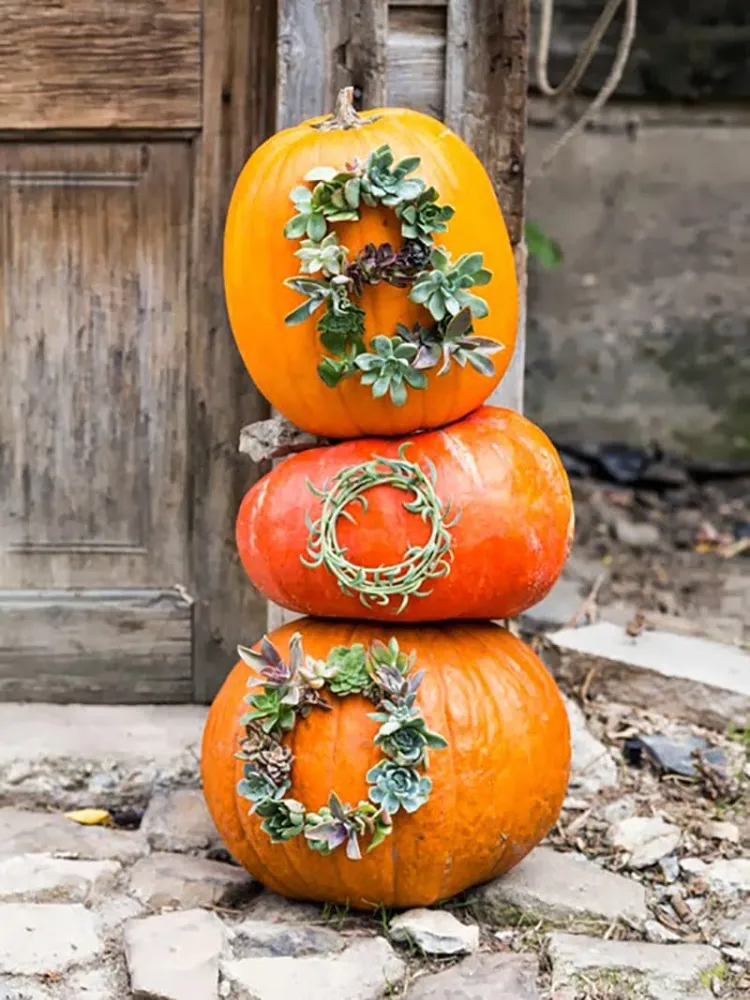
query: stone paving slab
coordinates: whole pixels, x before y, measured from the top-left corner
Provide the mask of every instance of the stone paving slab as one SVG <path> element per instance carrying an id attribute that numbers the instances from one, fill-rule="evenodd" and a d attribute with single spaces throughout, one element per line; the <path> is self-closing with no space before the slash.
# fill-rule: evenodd
<path id="1" fill-rule="evenodd" d="M 473 891 L 469 898 L 476 911 L 489 919 L 504 920 L 513 908 L 539 920 L 563 924 L 575 919 L 608 922 L 622 918 L 637 926 L 643 925 L 648 915 L 645 890 L 641 884 L 624 876 L 613 873 L 578 854 L 559 852 L 543 846 L 538 848 L 507 874 Z"/>
<path id="2" fill-rule="evenodd" d="M 12 807 L 0 808 L 0 858 L 30 853 L 54 853 L 68 855 L 86 860 L 115 860 L 127 865 L 148 853 L 148 844 L 140 832 L 126 831 L 97 826 L 83 826 L 66 819 L 61 813 L 37 812 Z"/>
<path id="3" fill-rule="evenodd" d="M 584 627 L 563 629 L 549 635 L 545 658 L 555 673 L 577 686 L 592 672 L 588 687 L 591 696 L 600 695 L 607 699 L 648 709 L 657 706 L 670 716 L 724 731 L 731 725 L 743 728 L 750 726 L 750 654 L 736 646 L 660 630 L 646 630 L 634 637 L 619 625 L 604 621 Z"/>
<path id="4" fill-rule="evenodd" d="M 61 973 L 72 966 L 85 964 L 101 956 L 104 950 L 104 942 L 99 933 L 96 919 L 92 913 L 79 904 L 51 904 L 5 903 L 0 905 L 0 975 L 32 976 Z"/>
<path id="5" fill-rule="evenodd" d="M 63 809 L 83 806 L 146 805 L 155 788 L 199 784 L 199 747 L 207 711 L 203 706 L 182 705 L 96 706 L 0 703 L 0 802 L 9 801 L 16 805 L 49 806 Z"/>
<path id="6" fill-rule="evenodd" d="M 690 944 L 670 945 L 645 943 L 638 941 L 613 941 L 571 934 L 554 933 L 549 936 L 548 946 L 552 965 L 553 989 L 562 991 L 559 1000 L 575 1000 L 577 986 L 591 983 L 602 988 L 619 986 L 623 996 L 647 1000 L 708 1000 L 713 996 L 710 986 L 703 985 L 712 970 L 721 969 L 721 954 L 711 946 Z"/>

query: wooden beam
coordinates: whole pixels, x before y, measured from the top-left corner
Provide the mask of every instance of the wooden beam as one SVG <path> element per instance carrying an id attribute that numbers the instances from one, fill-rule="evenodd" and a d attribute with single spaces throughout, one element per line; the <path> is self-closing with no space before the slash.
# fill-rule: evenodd
<path id="1" fill-rule="evenodd" d="M 268 416 L 268 405 L 254 386 L 235 347 L 225 311 L 221 267 L 223 235 L 227 208 L 234 182 L 250 152 L 275 129 L 276 9 L 274 0 L 209 0 L 204 4 L 203 127 L 195 149 L 198 160 L 193 233 L 193 268 L 191 279 L 193 326 L 190 337 L 191 396 L 189 410 L 192 422 L 189 438 L 198 475 L 193 476 L 192 577 L 196 596 L 194 657 L 196 701 L 211 701 L 234 661 L 237 642 L 255 642 L 265 625 L 266 603 L 247 580 L 235 548 L 235 519 L 243 494 L 262 471 L 258 466 L 249 472 L 247 462 L 238 455 L 236 447 L 242 425 Z"/>
<path id="2" fill-rule="evenodd" d="M 0 649 L 0 699 L 68 703 L 157 703 L 190 701 L 192 696 L 191 645 L 192 601 L 179 591 L 132 590 L 65 590 L 0 592 L 0 616 L 3 625 Z"/>
<path id="3" fill-rule="evenodd" d="M 514 247 L 522 244 L 524 212 L 526 110 L 528 70 L 529 0 L 448 0 L 445 122 L 472 146 L 492 177 Z M 488 402 L 521 410 L 523 399 L 523 376 L 525 345 L 525 311 L 526 255 L 522 249 L 516 253 L 521 309 L 516 351 L 509 370 Z"/>

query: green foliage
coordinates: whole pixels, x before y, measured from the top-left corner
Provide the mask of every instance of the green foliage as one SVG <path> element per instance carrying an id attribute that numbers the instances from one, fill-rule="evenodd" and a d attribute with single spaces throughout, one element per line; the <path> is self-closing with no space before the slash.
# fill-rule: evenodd
<path id="1" fill-rule="evenodd" d="M 563 252 L 559 243 L 545 233 L 539 225 L 531 221 L 526 221 L 524 229 L 524 234 L 529 255 L 537 259 L 543 268 L 550 270 L 558 268 L 563 260 Z"/>

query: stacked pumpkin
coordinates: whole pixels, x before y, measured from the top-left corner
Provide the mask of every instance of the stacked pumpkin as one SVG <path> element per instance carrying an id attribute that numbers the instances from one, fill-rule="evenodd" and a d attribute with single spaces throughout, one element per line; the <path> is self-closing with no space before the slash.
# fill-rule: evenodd
<path id="1" fill-rule="evenodd" d="M 507 871 L 536 845 L 557 819 L 568 779 L 569 737 L 566 713 L 554 682 L 532 650 L 492 620 L 513 617 L 545 596 L 562 569 L 572 536 L 573 512 L 567 477 L 548 438 L 520 414 L 482 405 L 511 360 L 517 321 L 517 292 L 512 251 L 491 183 L 472 150 L 439 122 L 410 110 L 384 109 L 360 116 L 344 90 L 334 115 L 279 133 L 253 153 L 237 183 L 228 215 L 225 246 L 226 297 L 234 335 L 254 382 L 281 413 L 304 431 L 342 441 L 289 457 L 251 488 L 239 511 L 236 541 L 249 578 L 269 600 L 306 616 L 245 648 L 211 709 L 202 749 L 206 801 L 231 853 L 258 879 L 281 894 L 360 907 L 428 905 Z"/>

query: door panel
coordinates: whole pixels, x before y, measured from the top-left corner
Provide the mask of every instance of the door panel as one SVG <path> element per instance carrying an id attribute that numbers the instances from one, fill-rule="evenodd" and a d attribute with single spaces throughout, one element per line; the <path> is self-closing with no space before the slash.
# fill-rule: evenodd
<path id="1" fill-rule="evenodd" d="M 201 0 L 0 0 L 0 129 L 63 129 L 125 127 L 154 128 L 199 128 L 201 123 Z"/>
<path id="2" fill-rule="evenodd" d="M 276 4 L 243 0 L 0 0 L 0 699 L 116 702 L 210 700 L 234 662 L 237 642 L 255 640 L 265 625 L 265 603 L 248 583 L 235 552 L 234 523 L 241 497 L 260 472 L 236 453 L 241 426 L 269 412 L 243 367 L 226 322 L 221 271 L 223 222 L 234 181 L 248 155 L 272 130 L 275 116 Z"/>
<path id="3" fill-rule="evenodd" d="M 120 703 L 189 701 L 192 694 L 191 639 L 192 602 L 173 592 L 127 590 L 123 591 L 85 590 L 0 593 L 0 700 L 25 700 L 90 702 L 115 701 Z"/>
<path id="4" fill-rule="evenodd" d="M 96 585 L 161 586 L 188 580 L 187 509 L 186 405 L 191 148 L 187 142 L 140 144 L 0 144 L 0 302 L 0 393 L 14 418 L 0 422 L 0 544 L 3 578 L 19 587 Z"/>

